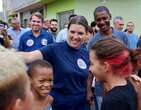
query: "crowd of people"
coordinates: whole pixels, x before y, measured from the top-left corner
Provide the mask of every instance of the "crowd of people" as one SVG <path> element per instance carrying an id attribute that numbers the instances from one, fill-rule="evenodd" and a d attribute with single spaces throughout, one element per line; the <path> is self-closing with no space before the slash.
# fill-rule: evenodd
<path id="1" fill-rule="evenodd" d="M 111 24 L 112 15 L 107 7 L 103 6 L 98 6 L 94 11 L 94 20 L 89 26 L 87 19 L 83 16 L 74 14 L 69 17 L 68 21 L 65 25 L 64 29 L 58 30 L 58 19 L 43 20 L 43 16 L 38 12 L 32 13 L 30 20 L 30 27 L 26 28 L 21 28 L 19 18 L 13 17 L 11 21 L 11 27 L 5 30 L 4 26 L 0 26 L 0 42 L 2 46 L 0 46 L 0 61 L 1 59 L 0 74 L 1 79 L 0 90 L 1 97 L 0 100 L 0 109 L 3 110 L 141 110 L 141 44 L 141 39 L 134 32 L 135 24 L 131 21 L 128 22 L 124 31 L 124 20 L 120 15 L 113 18 L 113 28 Z"/>

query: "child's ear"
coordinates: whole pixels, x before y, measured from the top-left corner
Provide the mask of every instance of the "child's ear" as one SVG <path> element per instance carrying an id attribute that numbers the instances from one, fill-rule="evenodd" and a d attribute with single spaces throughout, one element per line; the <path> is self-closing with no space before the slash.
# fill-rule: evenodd
<path id="1" fill-rule="evenodd" d="M 18 98 L 17 100 L 16 98 L 16 100 L 12 108 L 14 109 L 12 110 L 23 110 L 23 104 L 22 100 Z"/>

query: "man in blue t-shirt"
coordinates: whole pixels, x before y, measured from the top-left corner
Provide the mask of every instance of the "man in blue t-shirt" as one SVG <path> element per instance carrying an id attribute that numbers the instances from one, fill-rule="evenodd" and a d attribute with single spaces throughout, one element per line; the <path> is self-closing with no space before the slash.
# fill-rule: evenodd
<path id="1" fill-rule="evenodd" d="M 135 27 L 133 22 L 131 21 L 132 22 L 128 22 L 127 25 L 127 32 L 126 32 L 128 39 L 130 43 L 130 47 L 128 48 L 132 49 L 136 49 L 137 48 L 137 44 L 139 39 L 138 36 L 133 33 Z"/>
<path id="2" fill-rule="evenodd" d="M 96 23 L 100 30 L 99 31 L 95 36 L 91 37 L 91 38 L 88 43 L 88 50 L 90 50 L 93 45 L 98 41 L 107 37 L 114 37 L 114 38 L 119 40 L 120 41 L 125 45 L 128 47 L 130 46 L 128 40 L 128 39 L 125 33 L 120 31 L 114 30 L 116 29 L 111 28 L 110 22 L 111 18 L 111 14 L 108 8 L 104 6 L 100 6 L 96 8 L 94 12 L 94 18 Z M 103 94 L 104 96 L 102 83 L 96 81 L 95 87 L 95 91 L 94 93 L 96 97 L 97 101 L 96 99 L 98 105 L 96 105 L 96 109 L 99 110 L 100 110 L 101 106 L 102 98 Z M 90 73 L 88 77 L 87 87 L 88 95 L 87 93 L 87 98 L 91 105 L 92 93 L 91 89 L 92 85 L 92 81 L 94 77 L 91 73 Z"/>
<path id="3" fill-rule="evenodd" d="M 43 30 L 42 29 L 42 24 L 43 20 L 42 15 L 38 12 L 34 12 L 36 13 L 33 13 L 30 20 L 31 23 L 31 27 L 32 29 L 21 36 L 20 41 L 19 47 L 19 51 L 23 51 L 27 52 L 39 49 L 40 48 L 49 44 L 53 43 L 53 39 L 51 34 Z"/>

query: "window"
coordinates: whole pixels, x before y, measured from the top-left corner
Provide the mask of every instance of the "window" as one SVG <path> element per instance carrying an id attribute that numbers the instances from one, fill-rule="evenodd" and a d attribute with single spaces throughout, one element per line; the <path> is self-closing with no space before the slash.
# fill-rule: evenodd
<path id="1" fill-rule="evenodd" d="M 58 19 L 59 23 L 59 28 L 60 30 L 64 28 L 64 24 L 69 21 L 69 16 L 73 14 L 74 14 L 74 10 L 68 10 L 70 11 L 61 12 L 57 14 Z"/>

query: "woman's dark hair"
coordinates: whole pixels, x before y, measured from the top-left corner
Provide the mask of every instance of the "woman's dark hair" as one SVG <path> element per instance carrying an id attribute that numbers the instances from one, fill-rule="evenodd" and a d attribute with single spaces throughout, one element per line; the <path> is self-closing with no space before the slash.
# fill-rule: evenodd
<path id="1" fill-rule="evenodd" d="M 70 21 L 68 25 L 68 30 L 70 28 L 71 24 L 76 24 L 81 25 L 85 27 L 86 33 L 88 30 L 88 23 L 85 17 L 83 16 L 74 16 Z"/>
<path id="2" fill-rule="evenodd" d="M 112 70 L 115 72 L 113 73 L 118 73 L 118 74 L 127 76 L 131 73 L 132 69 L 131 63 L 130 62 L 130 58 L 128 50 L 125 45 L 124 45 L 119 41 L 114 38 L 107 38 L 103 39 L 99 41 L 94 45 L 92 46 L 91 50 L 95 52 L 97 58 L 101 61 L 105 61 L 109 63 L 112 67 Z"/>
<path id="3" fill-rule="evenodd" d="M 100 6 L 96 7 L 96 9 L 94 11 L 94 20 L 96 17 L 96 13 L 106 11 L 109 16 L 111 17 L 111 14 L 109 10 L 106 6 Z"/>
<path id="4" fill-rule="evenodd" d="M 133 64 L 134 68 L 135 69 L 137 65 L 137 61 L 139 61 L 140 60 L 141 62 L 141 49 L 139 47 L 138 49 L 134 49 L 130 50 L 132 49 L 129 50 L 131 59 L 131 63 Z"/>

